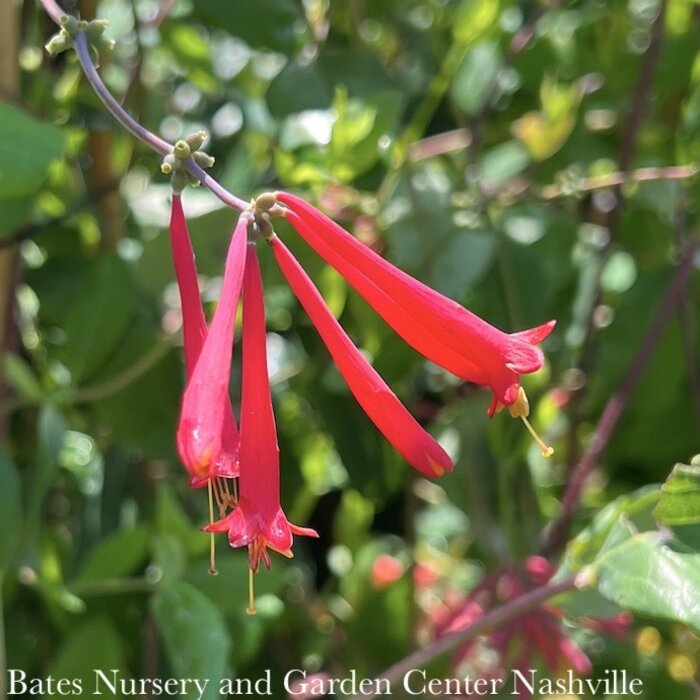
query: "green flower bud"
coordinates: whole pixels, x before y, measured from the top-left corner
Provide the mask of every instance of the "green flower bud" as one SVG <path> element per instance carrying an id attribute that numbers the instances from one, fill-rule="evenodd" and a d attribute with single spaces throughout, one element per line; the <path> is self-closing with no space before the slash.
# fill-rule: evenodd
<path id="1" fill-rule="evenodd" d="M 255 226 L 258 233 L 264 238 L 269 241 L 274 237 L 275 233 L 272 225 L 269 219 L 265 214 L 261 217 L 256 217 Z"/>
<path id="2" fill-rule="evenodd" d="M 265 212 L 272 208 L 277 202 L 275 193 L 269 192 L 264 193 L 255 199 L 254 203 L 254 207 L 256 212 Z"/>
<path id="3" fill-rule="evenodd" d="M 187 142 L 181 139 L 175 143 L 173 151 L 175 159 L 180 161 L 188 158 L 191 154 L 191 150 Z"/>
<path id="4" fill-rule="evenodd" d="M 181 193 L 185 188 L 188 184 L 189 180 L 187 172 L 182 171 L 177 171 L 172 174 L 171 181 L 171 185 L 175 193 Z"/>
<path id="5" fill-rule="evenodd" d="M 93 40 L 100 38 L 102 36 L 109 25 L 109 21 L 105 19 L 95 19 L 90 22 L 87 28 L 87 33 L 89 38 Z"/>
<path id="6" fill-rule="evenodd" d="M 211 168 L 215 162 L 215 158 L 206 153 L 202 151 L 196 150 L 192 155 L 195 161 L 200 167 L 205 168 Z"/>
<path id="7" fill-rule="evenodd" d="M 161 166 L 161 172 L 165 174 L 171 174 L 175 169 L 176 160 L 173 154 L 169 152 L 163 159 Z"/>
<path id="8" fill-rule="evenodd" d="M 93 44 L 98 50 L 103 52 L 110 53 L 114 50 L 115 45 L 115 41 L 107 38 L 103 36 L 101 36 L 94 40 Z"/>
<path id="9" fill-rule="evenodd" d="M 199 150 L 208 138 L 208 134 L 205 130 L 200 130 L 184 137 L 184 139 L 190 148 L 193 153 Z"/>
<path id="10" fill-rule="evenodd" d="M 70 42 L 68 36 L 61 31 L 61 32 L 54 35 L 45 45 L 45 49 L 51 56 L 55 56 L 66 50 L 70 47 Z"/>

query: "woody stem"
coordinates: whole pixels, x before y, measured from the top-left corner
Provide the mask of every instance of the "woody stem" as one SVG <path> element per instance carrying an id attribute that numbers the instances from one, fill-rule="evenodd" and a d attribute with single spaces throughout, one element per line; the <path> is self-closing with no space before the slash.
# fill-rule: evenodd
<path id="1" fill-rule="evenodd" d="M 610 439 L 625 408 L 637 386 L 668 324 L 685 299 L 692 274 L 694 257 L 699 245 L 694 243 L 687 246 L 680 263 L 655 316 L 641 342 L 638 350 L 620 387 L 608 402 L 584 453 L 574 468 L 563 498 L 559 515 L 544 534 L 543 553 L 548 556 L 557 552 L 565 543 L 586 482 L 599 460 Z"/>
<path id="2" fill-rule="evenodd" d="M 562 581 L 533 589 L 488 612 L 482 617 L 466 628 L 441 637 L 426 647 L 411 654 L 387 669 L 375 679 L 373 687 L 379 689 L 380 685 L 378 681 L 388 681 L 391 686 L 412 669 L 422 668 L 436 657 L 471 639 L 491 629 L 496 628 L 530 610 L 539 606 L 545 601 L 559 594 L 576 589 L 576 579 L 571 577 Z M 379 692 L 352 696 L 350 700 L 370 699 L 378 697 Z"/>

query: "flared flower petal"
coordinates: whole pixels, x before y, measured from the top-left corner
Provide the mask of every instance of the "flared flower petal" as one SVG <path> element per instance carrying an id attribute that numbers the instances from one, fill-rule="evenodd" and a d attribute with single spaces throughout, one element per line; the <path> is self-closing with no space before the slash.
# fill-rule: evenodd
<path id="1" fill-rule="evenodd" d="M 554 326 L 554 321 L 518 333 L 508 334 L 496 328 L 449 298 L 444 296 L 400 270 L 365 246 L 337 224 L 300 198 L 285 192 L 278 192 L 275 199 L 287 206 L 286 217 L 308 244 L 346 279 L 404 340 L 432 361 L 466 380 L 489 386 L 495 395 L 489 411 L 490 416 L 501 405 L 510 406 L 517 400 L 521 374 L 533 372 L 541 368 L 544 360 L 542 352 L 536 345 L 550 333 Z"/>
<path id="2" fill-rule="evenodd" d="M 359 404 L 387 439 L 409 464 L 429 477 L 439 476 L 452 468 L 452 462 L 447 454 L 434 439 L 421 427 L 369 363 L 364 358 L 332 315 L 314 284 L 279 238 L 272 238 L 271 245 L 276 259 L 289 284 L 315 326 L 338 368 Z"/>
<path id="3" fill-rule="evenodd" d="M 182 461 L 195 479 L 213 476 L 235 476 L 238 472 L 234 459 L 226 456 L 235 454 L 234 447 L 238 442 L 228 391 L 234 330 L 234 321 L 242 284 L 247 238 L 247 221 L 241 218 L 235 228 L 228 251 L 220 300 L 208 332 L 201 345 L 201 330 L 193 330 L 189 337 L 192 343 L 200 342 L 200 348 L 197 352 L 193 349 L 187 361 L 189 378 L 184 395 L 177 437 L 178 448 Z M 224 468 L 223 463 L 229 458 L 228 468 Z"/>
<path id="4" fill-rule="evenodd" d="M 254 244 L 249 244 L 245 263 L 242 346 L 243 350 L 242 394 L 240 428 L 240 452 L 239 502 L 235 510 L 224 518 L 206 527 L 207 532 L 228 532 L 231 547 L 248 546 L 250 569 L 257 571 L 261 558 L 268 568 L 270 564 L 267 547 L 288 556 L 292 556 L 293 534 L 318 537 L 314 530 L 297 527 L 289 523 L 280 505 L 279 455 L 268 373 L 266 350 L 265 316 L 261 277 Z"/>

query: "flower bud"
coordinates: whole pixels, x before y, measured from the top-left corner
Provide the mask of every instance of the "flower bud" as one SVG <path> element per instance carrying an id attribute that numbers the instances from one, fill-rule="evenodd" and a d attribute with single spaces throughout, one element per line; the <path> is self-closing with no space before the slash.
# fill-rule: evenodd
<path id="1" fill-rule="evenodd" d="M 51 56 L 55 56 L 68 49 L 70 45 L 70 41 L 68 36 L 62 29 L 61 32 L 54 35 L 45 45 L 45 49 Z"/>
<path id="2" fill-rule="evenodd" d="M 171 185 L 175 193 L 181 193 L 185 189 L 189 182 L 188 174 L 185 171 L 177 170 L 172 174 L 171 179 Z"/>
<path id="3" fill-rule="evenodd" d="M 215 162 L 215 158 L 206 153 L 202 151 L 197 150 L 192 153 L 192 157 L 199 166 L 203 168 L 211 168 Z"/>
<path id="4" fill-rule="evenodd" d="M 261 195 L 255 199 L 254 203 L 254 207 L 256 212 L 265 212 L 271 209 L 277 202 L 275 193 L 270 192 L 266 192 Z"/>
<path id="5" fill-rule="evenodd" d="M 174 156 L 176 160 L 181 161 L 187 159 L 191 154 L 191 150 L 189 145 L 185 140 L 179 139 L 175 144 L 173 150 Z"/>
<path id="6" fill-rule="evenodd" d="M 172 153 L 168 153 L 162 160 L 161 168 L 161 172 L 167 175 L 172 173 L 174 169 L 175 165 L 175 157 Z"/>
<path id="7" fill-rule="evenodd" d="M 184 137 L 185 142 L 187 143 L 189 147 L 192 152 L 198 151 L 206 141 L 208 138 L 208 134 L 205 130 L 200 130 Z"/>

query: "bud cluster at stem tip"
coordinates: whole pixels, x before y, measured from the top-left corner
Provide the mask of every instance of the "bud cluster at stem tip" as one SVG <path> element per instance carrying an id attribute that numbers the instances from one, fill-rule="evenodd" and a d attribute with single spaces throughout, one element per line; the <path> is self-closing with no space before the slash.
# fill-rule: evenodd
<path id="1" fill-rule="evenodd" d="M 167 175 L 171 175 L 171 183 L 174 191 L 179 194 L 187 184 L 198 186 L 200 181 L 185 169 L 185 164 L 190 157 L 202 168 L 209 168 L 214 165 L 215 159 L 200 149 L 209 136 L 205 130 L 199 130 L 177 141 L 173 147 L 172 151 L 165 156 L 161 164 L 161 172 Z"/>
<path id="2" fill-rule="evenodd" d="M 114 41 L 105 37 L 104 33 L 109 24 L 108 20 L 102 19 L 96 19 L 91 21 L 81 20 L 65 14 L 60 20 L 61 28 L 59 32 L 53 36 L 45 46 L 46 51 L 53 56 L 57 55 L 73 46 L 74 38 L 79 32 L 84 32 L 87 37 L 89 49 L 95 66 L 99 66 L 99 52 L 104 51 L 111 52 L 115 45 Z"/>

